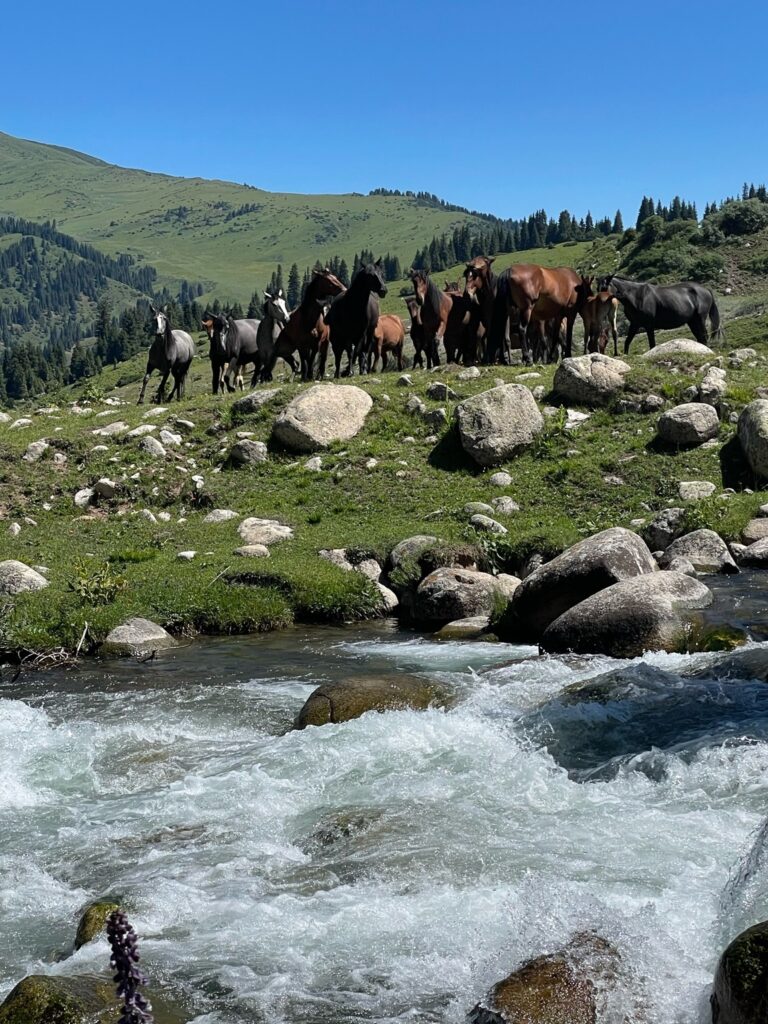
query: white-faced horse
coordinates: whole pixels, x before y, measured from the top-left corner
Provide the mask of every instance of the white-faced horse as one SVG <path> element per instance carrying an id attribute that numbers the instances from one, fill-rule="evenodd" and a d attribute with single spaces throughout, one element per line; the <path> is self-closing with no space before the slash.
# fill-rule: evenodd
<path id="1" fill-rule="evenodd" d="M 166 307 L 159 311 L 152 305 L 154 338 L 149 351 L 147 365 L 138 403 L 143 404 L 147 385 L 152 371 L 157 369 L 162 375 L 159 387 L 154 399 L 158 403 L 164 400 L 164 390 L 168 377 L 171 373 L 174 378 L 174 385 L 168 400 L 172 400 L 175 395 L 179 401 L 184 396 L 185 382 L 195 350 L 194 340 L 186 331 L 172 330 Z"/>

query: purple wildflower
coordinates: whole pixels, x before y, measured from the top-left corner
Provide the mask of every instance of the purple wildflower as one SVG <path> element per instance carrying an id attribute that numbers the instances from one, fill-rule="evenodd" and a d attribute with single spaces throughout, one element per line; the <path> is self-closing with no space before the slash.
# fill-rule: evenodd
<path id="1" fill-rule="evenodd" d="M 139 987 L 147 985 L 147 979 L 138 966 L 139 958 L 136 933 L 123 912 L 118 910 L 111 912 L 107 922 L 107 935 L 112 951 L 110 962 L 115 971 L 114 977 L 117 995 L 123 999 L 123 1007 L 118 1024 L 153 1024 L 151 1006 L 144 996 L 138 991 Z"/>

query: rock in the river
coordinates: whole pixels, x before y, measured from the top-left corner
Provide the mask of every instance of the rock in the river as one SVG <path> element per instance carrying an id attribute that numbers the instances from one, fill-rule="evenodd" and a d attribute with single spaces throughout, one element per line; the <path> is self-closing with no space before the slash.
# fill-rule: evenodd
<path id="1" fill-rule="evenodd" d="M 295 729 L 302 729 L 310 725 L 319 725 L 344 722 L 359 717 L 369 711 L 383 712 L 408 708 L 422 710 L 434 705 L 444 706 L 447 696 L 446 691 L 433 681 L 412 676 L 393 675 L 378 678 L 372 677 L 357 677 L 322 684 L 312 692 L 300 711 L 295 723 Z"/>
<path id="2" fill-rule="evenodd" d="M 176 641 L 167 631 L 157 624 L 149 620 L 139 617 L 133 617 L 114 629 L 108 634 L 104 643 L 101 648 L 101 653 L 120 655 L 130 655 L 152 650 L 176 647 Z"/>
<path id="3" fill-rule="evenodd" d="M 523 385 L 505 384 L 469 398 L 456 407 L 459 433 L 463 449 L 481 466 L 490 466 L 499 464 L 531 444 L 544 427 L 543 418 L 529 389 Z"/>
<path id="4" fill-rule="evenodd" d="M 539 642 L 544 650 L 554 653 L 602 654 L 615 657 L 636 658 L 649 650 L 676 651 L 684 646 L 687 619 L 685 611 L 707 607 L 712 601 L 712 594 L 704 584 L 682 573 L 666 571 L 626 579 L 593 595 L 564 613 L 548 626 Z"/>
<path id="5" fill-rule="evenodd" d="M 711 356 L 715 354 L 711 348 L 692 339 L 682 338 L 668 341 L 658 345 L 641 354 L 641 358 L 649 362 L 685 362 L 690 356 L 701 357 Z"/>
<path id="6" fill-rule="evenodd" d="M 757 399 L 746 406 L 739 416 L 737 431 L 740 444 L 746 458 L 752 470 L 759 477 L 768 479 L 768 399 Z"/>
<path id="7" fill-rule="evenodd" d="M 80 918 L 76 934 L 74 945 L 75 950 L 96 938 L 104 931 L 107 919 L 112 912 L 120 909 L 118 903 L 102 900 L 91 904 L 85 909 Z"/>
<path id="8" fill-rule="evenodd" d="M 294 529 L 278 521 L 251 517 L 242 521 L 238 529 L 239 534 L 247 546 L 263 544 L 268 546 L 286 540 L 292 539 Z"/>
<path id="9" fill-rule="evenodd" d="M 716 972 L 711 1000 L 713 1024 L 764 1024 L 768 1019 L 768 922 L 761 922 L 743 931 L 730 943 L 721 956 Z"/>
<path id="10" fill-rule="evenodd" d="M 542 565 L 525 578 L 517 590 L 505 616 L 506 628 L 528 642 L 533 642 L 559 616 L 592 595 L 624 579 L 657 572 L 657 567 L 649 549 L 640 537 L 628 530 L 621 528 L 611 528 L 580 541 L 551 561 Z"/>
<path id="11" fill-rule="evenodd" d="M 102 977 L 88 975 L 70 976 L 28 975 L 14 987 L 0 1006 L 0 1024 L 106 1024 L 117 1019 L 120 1006 L 112 982 Z"/>
<path id="12" fill-rule="evenodd" d="M 663 566 L 668 565 L 671 559 L 681 556 L 687 558 L 699 572 L 720 573 L 738 573 L 738 568 L 725 543 L 715 531 L 700 528 L 674 540 L 666 549 L 662 561 Z"/>
<path id="13" fill-rule="evenodd" d="M 629 372 L 630 366 L 624 361 L 597 353 L 563 359 L 556 371 L 553 383 L 553 393 L 563 399 L 592 407 L 608 404 L 624 387 L 624 375 Z"/>
<path id="14" fill-rule="evenodd" d="M 665 550 L 671 542 L 683 533 L 686 512 L 684 508 L 672 507 L 663 510 L 656 514 L 649 524 L 642 531 L 643 537 L 651 551 Z"/>
<path id="15" fill-rule="evenodd" d="M 379 592 L 383 609 L 387 613 L 391 613 L 395 611 L 399 605 L 399 598 L 393 591 L 379 581 L 376 581 L 376 586 Z"/>
<path id="16" fill-rule="evenodd" d="M 501 597 L 505 597 L 504 588 L 493 575 L 473 570 L 455 567 L 445 567 L 437 569 L 424 578 L 419 585 L 415 597 L 414 616 L 419 622 L 444 623 L 457 619 L 480 615 L 488 615 L 493 611 L 495 602 Z"/>
<path id="17" fill-rule="evenodd" d="M 362 389 L 352 385 L 321 384 L 311 387 L 294 398 L 276 419 L 273 426 L 273 433 L 276 439 L 290 451 L 299 452 L 312 452 L 328 448 L 334 441 L 345 441 L 357 435 L 362 428 L 373 403 L 371 397 Z"/>
<path id="18" fill-rule="evenodd" d="M 748 546 L 741 553 L 739 557 L 739 564 L 744 567 L 749 568 L 757 568 L 764 569 L 768 568 L 768 537 L 754 542 Z"/>
<path id="19" fill-rule="evenodd" d="M 658 420 L 658 437 L 667 444 L 688 447 L 698 446 L 708 440 L 717 436 L 719 429 L 719 419 L 716 411 L 712 406 L 700 403 L 685 403 L 664 412 Z"/>
<path id="20" fill-rule="evenodd" d="M 24 563 L 17 560 L 5 560 L 0 562 L 0 595 L 13 595 L 24 592 L 40 590 L 48 586 L 48 581 L 39 573 Z"/>
<path id="21" fill-rule="evenodd" d="M 230 454 L 230 461 L 233 466 L 240 467 L 244 467 L 257 465 L 266 462 L 268 458 L 268 454 L 267 447 L 265 443 L 248 439 L 240 439 L 232 448 Z"/>
<path id="22" fill-rule="evenodd" d="M 233 402 L 232 407 L 232 412 L 236 417 L 250 415 L 256 413 L 263 406 L 279 394 L 280 389 L 273 389 L 263 390 L 254 390 Z"/>
<path id="23" fill-rule="evenodd" d="M 455 620 L 446 624 L 435 635 L 435 639 L 446 640 L 465 640 L 476 639 L 488 630 L 490 619 L 488 615 L 478 615 Z"/>

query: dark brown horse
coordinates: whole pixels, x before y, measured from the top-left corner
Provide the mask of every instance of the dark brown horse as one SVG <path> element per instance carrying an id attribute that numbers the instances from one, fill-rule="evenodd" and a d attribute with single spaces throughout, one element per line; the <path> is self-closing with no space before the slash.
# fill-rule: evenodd
<path id="1" fill-rule="evenodd" d="M 373 337 L 379 316 L 379 297 L 386 297 L 387 291 L 382 259 L 360 267 L 346 292 L 334 298 L 325 316 L 325 321 L 330 329 L 330 342 L 335 356 L 335 378 L 341 377 L 341 359 L 346 352 L 348 363 L 344 376 L 353 376 L 354 364 L 358 362 L 360 374 L 367 373 L 369 355 L 373 347 Z M 324 373 L 324 363 L 321 357 L 321 372 Z"/>
<path id="2" fill-rule="evenodd" d="M 424 364 L 423 352 L 424 350 L 424 330 L 421 321 L 421 309 L 415 297 L 413 296 L 408 296 L 404 298 L 411 318 L 409 333 L 414 350 L 413 366 L 423 368 Z"/>
<path id="3" fill-rule="evenodd" d="M 269 372 L 274 368 L 274 362 L 280 355 L 285 359 L 284 352 L 292 353 L 298 351 L 301 363 L 301 380 L 306 381 L 313 379 L 314 365 L 318 352 L 327 353 L 329 331 L 324 319 L 324 307 L 331 298 L 344 293 L 346 289 L 342 282 L 327 269 L 321 270 L 314 270 L 312 278 L 299 305 L 291 314 L 288 322 L 279 337 Z M 322 363 L 326 361 L 321 354 Z"/>
<path id="4" fill-rule="evenodd" d="M 614 356 L 618 355 L 617 315 L 620 301 L 604 290 L 595 295 L 590 291 L 595 277 L 582 277 L 583 288 L 582 293 L 583 299 L 580 312 L 584 326 L 584 352 L 605 352 L 607 346 L 609 328 L 613 337 Z"/>
<path id="5" fill-rule="evenodd" d="M 446 358 L 449 363 L 462 362 L 466 365 L 474 365 L 478 358 L 478 352 L 482 345 L 484 330 L 480 321 L 478 308 L 464 292 L 458 289 L 444 292 L 451 298 L 452 306 L 448 319 L 444 339 Z"/>
<path id="6" fill-rule="evenodd" d="M 420 308 L 420 320 L 424 333 L 424 348 L 427 360 L 427 369 L 440 365 L 439 352 L 439 342 L 444 339 L 449 317 L 453 306 L 452 298 L 446 293 L 439 290 L 426 271 L 410 269 L 409 276 L 414 286 L 414 296 Z"/>
<path id="7" fill-rule="evenodd" d="M 474 258 L 466 264 L 464 273 L 465 285 L 464 290 L 465 294 L 477 307 L 480 321 L 487 339 L 489 334 L 493 317 L 494 307 L 497 289 L 497 278 L 492 268 L 495 257 L 480 256 Z"/>
<path id="8" fill-rule="evenodd" d="M 382 360 L 382 371 L 387 370 L 388 357 L 391 353 L 396 359 L 398 370 L 403 371 L 403 348 L 405 333 L 403 322 L 398 316 L 391 314 L 381 314 L 374 332 L 374 341 L 369 364 L 369 372 L 375 371 L 379 360 Z"/>

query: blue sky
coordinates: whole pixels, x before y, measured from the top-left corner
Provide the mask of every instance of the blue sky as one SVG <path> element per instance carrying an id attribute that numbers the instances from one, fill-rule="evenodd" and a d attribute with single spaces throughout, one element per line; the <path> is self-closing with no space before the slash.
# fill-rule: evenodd
<path id="1" fill-rule="evenodd" d="M 116 4 L 43 2 L 6 5 L 3 17 L 3 86 L 0 95 L 0 131 L 78 149 L 119 164 L 175 174 L 230 179 L 281 192 L 364 192 L 379 186 L 428 190 L 456 203 L 506 216 L 524 215 L 541 206 L 555 216 L 561 208 L 612 216 L 618 206 L 632 220 L 643 192 L 668 201 L 676 191 L 700 204 L 739 190 L 742 181 L 768 179 L 768 79 L 764 72 L 768 9 L 763 3 L 690 2 L 586 4 L 432 0 L 378 3 L 260 2 L 176 0 Z"/>

